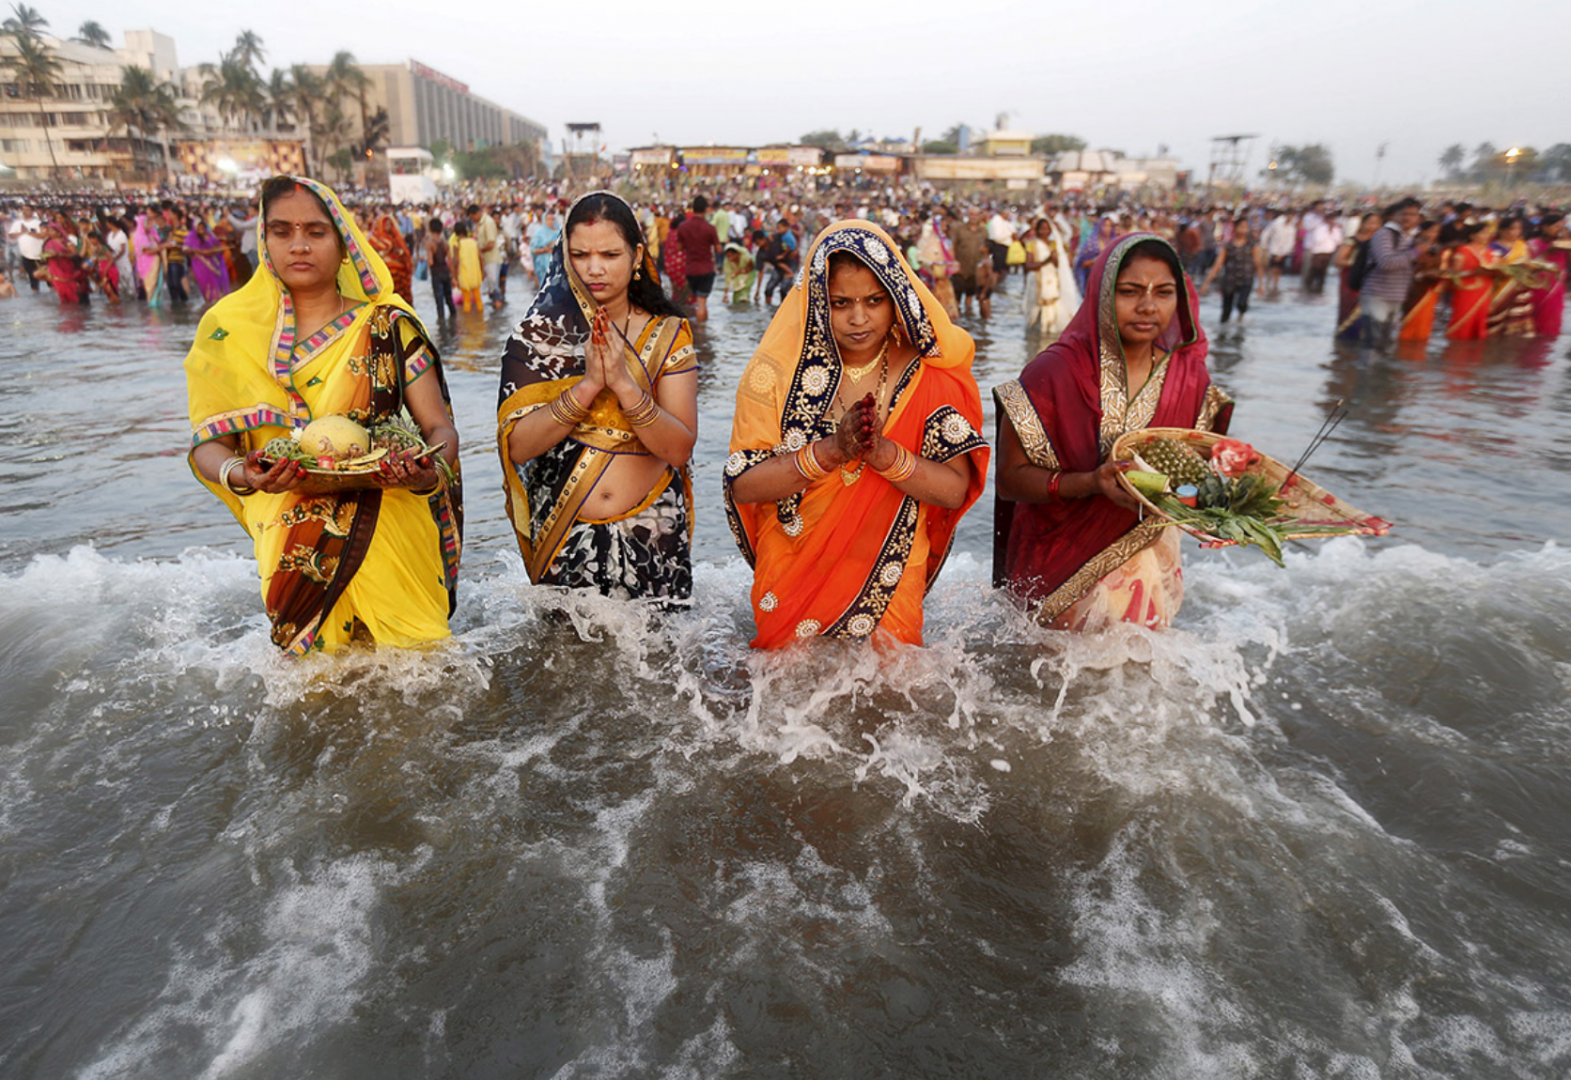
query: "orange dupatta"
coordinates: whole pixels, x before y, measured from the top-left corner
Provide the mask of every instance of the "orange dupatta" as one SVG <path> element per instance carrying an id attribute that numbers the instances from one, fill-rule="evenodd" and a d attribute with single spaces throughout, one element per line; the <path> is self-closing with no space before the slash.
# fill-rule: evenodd
<path id="1" fill-rule="evenodd" d="M 871 222 L 852 220 L 831 225 L 815 242 L 800 279 L 779 309 L 739 384 L 728 463 L 724 471 L 726 509 L 734 538 L 755 572 L 752 601 L 758 632 L 753 647 L 779 648 L 796 639 L 818 636 L 864 639 L 880 628 L 909 644 L 921 644 L 922 600 L 944 563 L 958 522 L 984 489 L 989 450 L 978 432 L 982 422 L 980 394 L 970 370 L 976 346 L 968 334 L 954 326 L 935 297 L 911 270 L 887 235 Z M 972 454 L 972 476 L 963 505 L 953 511 L 920 503 L 866 468 L 854 484 L 845 484 L 838 470 L 779 503 L 738 504 L 731 495 L 731 482 L 750 467 L 832 434 L 836 423 L 828 417 L 841 377 L 841 364 L 828 319 L 828 257 L 837 251 L 849 251 L 875 274 L 895 305 L 898 329 L 916 348 L 920 359 L 898 380 L 883 435 L 929 460 L 944 462 Z"/>

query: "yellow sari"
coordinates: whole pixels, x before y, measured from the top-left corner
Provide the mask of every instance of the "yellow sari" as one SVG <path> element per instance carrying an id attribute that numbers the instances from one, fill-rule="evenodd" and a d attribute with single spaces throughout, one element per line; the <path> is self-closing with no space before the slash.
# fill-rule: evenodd
<path id="1" fill-rule="evenodd" d="M 391 274 L 332 191 L 311 179 L 296 179 L 325 202 L 348 254 L 338 274 L 338 289 L 356 305 L 307 339 L 297 340 L 292 302 L 268 258 L 263 219 L 258 221 L 259 270 L 244 287 L 205 312 L 185 363 L 192 429 L 191 450 L 223 435 L 238 435 L 241 453 L 256 450 L 316 417 L 343 414 L 365 423 L 382 420 L 402 407 L 403 388 L 422 376 L 443 380 L 439 360 L 414 312 L 395 295 Z M 401 489 L 365 489 L 327 495 L 258 492 L 241 498 L 203 477 L 192 462 L 193 473 L 228 507 L 253 540 L 274 642 L 291 655 L 342 648 L 362 628 L 381 644 L 407 646 L 448 636 L 461 542 L 462 490 L 444 485 L 432 496 Z"/>

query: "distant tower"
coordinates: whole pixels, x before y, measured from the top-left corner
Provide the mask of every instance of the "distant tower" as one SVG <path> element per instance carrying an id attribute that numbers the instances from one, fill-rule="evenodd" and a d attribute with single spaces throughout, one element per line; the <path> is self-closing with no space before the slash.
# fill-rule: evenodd
<path id="1" fill-rule="evenodd" d="M 1243 185 L 1246 165 L 1252 142 L 1260 136 L 1253 134 L 1236 134 L 1213 137 L 1208 176 L 1208 189 L 1212 194 L 1219 188 L 1240 189 Z"/>
<path id="2" fill-rule="evenodd" d="M 564 153 L 569 177 L 590 177 L 600 175 L 599 151 L 600 147 L 601 125 L 597 122 L 583 123 L 569 123 L 565 125 L 569 136 L 564 142 Z"/>

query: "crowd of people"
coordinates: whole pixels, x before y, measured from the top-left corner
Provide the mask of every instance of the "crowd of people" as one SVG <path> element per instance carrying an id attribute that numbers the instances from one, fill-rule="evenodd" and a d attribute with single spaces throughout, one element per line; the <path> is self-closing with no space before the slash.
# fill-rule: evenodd
<path id="1" fill-rule="evenodd" d="M 697 441 L 697 330 L 712 299 L 773 306 L 772 320 L 739 381 L 723 484 L 727 523 L 754 576 L 751 598 L 760 649 L 821 636 L 921 643 L 923 598 L 942 567 L 957 523 L 986 489 L 990 459 L 966 319 L 988 319 L 1001 294 L 1018 299 L 1046 346 L 1017 377 L 993 389 L 1000 418 L 995 466 L 995 582 L 1049 626 L 1086 631 L 1123 621 L 1166 626 L 1183 600 L 1177 532 L 1143 522 L 1109 452 L 1120 435 L 1152 425 L 1226 432 L 1233 404 L 1209 378 L 1200 297 L 1217 287 L 1224 321 L 1245 315 L 1256 279 L 1271 294 L 1294 272 L 1311 298 L 1340 269 L 1338 331 L 1371 342 L 1432 333 L 1443 305 L 1451 337 L 1559 333 L 1569 248 L 1560 213 L 1530 205 L 1499 210 L 1405 199 L 1374 213 L 1345 208 L 1092 206 L 1076 199 L 1026 206 L 890 189 L 790 194 L 763 203 L 720 187 L 694 197 L 471 190 L 438 205 L 395 207 L 367 196 L 348 206 L 316 180 L 276 177 L 253 204 L 172 200 L 115 208 L 27 205 L 11 209 L 4 229 L 32 286 L 75 304 L 87 299 L 208 304 L 187 362 L 194 472 L 252 535 L 275 642 L 293 654 L 338 647 L 358 637 L 403 646 L 446 636 L 463 541 L 458 439 L 438 353 L 412 304 L 419 288 L 434 290 L 438 318 L 491 318 L 508 305 L 509 278 L 530 297 L 501 358 L 497 432 L 507 513 L 533 583 L 672 607 L 691 597 L 691 456 Z M 370 425 L 400 418 L 432 450 L 389 453 L 356 482 L 330 481 L 266 450 L 314 417 L 341 414 Z"/>
<path id="2" fill-rule="evenodd" d="M 1221 323 L 1245 317 L 1252 298 L 1281 296 L 1285 275 L 1298 275 L 1301 294 L 1318 297 L 1338 270 L 1336 336 L 1379 346 L 1392 338 L 1426 341 L 1439 325 L 1450 338 L 1556 335 L 1563 312 L 1567 235 L 1561 211 L 1523 204 L 1493 209 L 1448 201 L 1427 205 L 1413 198 L 1381 209 L 1316 200 L 1302 207 L 1258 199 L 1241 206 L 1152 206 L 1126 200 L 1102 206 L 1081 196 L 1031 204 L 988 198 L 966 200 L 926 188 L 892 185 L 851 190 L 797 184 L 758 190 L 717 182 L 695 199 L 664 191 L 630 192 L 638 222 L 665 287 L 703 322 L 710 301 L 778 304 L 788 292 L 814 239 L 832 222 L 853 218 L 875 221 L 951 318 L 992 315 L 995 299 L 1012 274 L 1022 279 L 1017 292 L 1028 326 L 1047 334 L 1062 333 L 1077 310 L 1096 259 L 1122 234 L 1149 231 L 1170 240 L 1201 297 L 1218 292 Z M 50 288 L 63 304 L 85 304 L 96 295 L 109 302 L 208 304 L 244 285 L 258 267 L 257 204 L 190 196 L 111 205 L 86 196 L 17 202 L 0 211 L 6 250 L 4 292 L 18 275 L 35 291 Z M 533 296 L 547 272 L 568 204 L 560 183 L 523 183 L 461 189 L 439 203 L 394 205 L 374 192 L 359 192 L 345 204 L 389 269 L 398 295 L 412 304 L 417 289 L 431 288 L 439 318 L 505 308 L 510 278 Z"/>

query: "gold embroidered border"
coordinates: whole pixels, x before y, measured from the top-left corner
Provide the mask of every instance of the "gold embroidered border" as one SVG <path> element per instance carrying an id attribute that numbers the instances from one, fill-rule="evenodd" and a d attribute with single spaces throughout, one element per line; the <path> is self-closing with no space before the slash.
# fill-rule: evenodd
<path id="1" fill-rule="evenodd" d="M 1211 431 L 1218 415 L 1223 408 L 1233 403 L 1233 399 L 1224 391 L 1214 384 L 1207 387 L 1200 413 L 1195 422 L 1196 430 Z"/>
<path id="2" fill-rule="evenodd" d="M 1012 380 L 994 388 L 995 399 L 1013 427 L 1029 462 L 1035 466 L 1056 471 L 1062 468 L 1038 415 L 1019 380 Z"/>
<path id="3" fill-rule="evenodd" d="M 1037 621 L 1045 624 L 1055 619 L 1090 591 L 1098 581 L 1122 565 L 1158 538 L 1162 526 L 1141 522 L 1091 559 L 1040 604 L 1033 615 Z"/>

